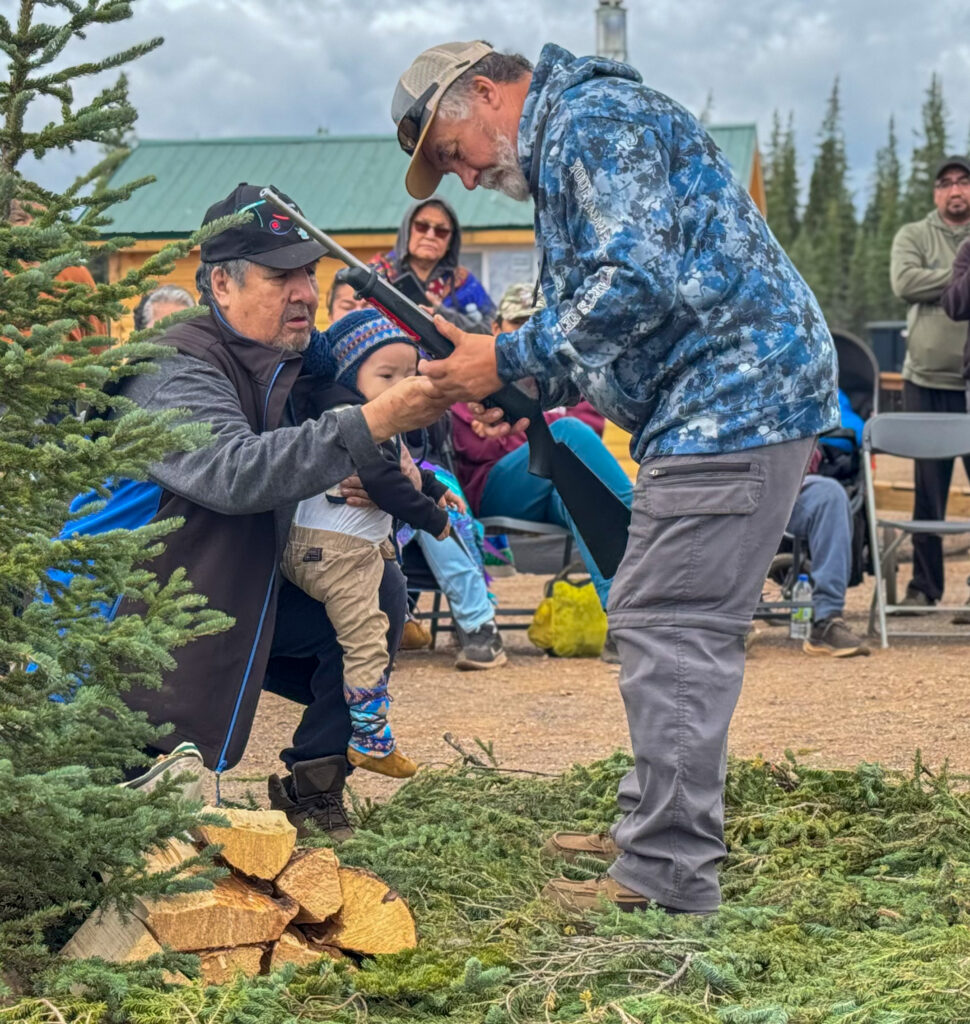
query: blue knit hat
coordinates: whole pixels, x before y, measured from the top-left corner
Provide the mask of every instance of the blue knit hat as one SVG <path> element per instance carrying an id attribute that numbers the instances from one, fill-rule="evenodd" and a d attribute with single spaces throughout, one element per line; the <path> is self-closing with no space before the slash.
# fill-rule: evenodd
<path id="1" fill-rule="evenodd" d="M 374 308 L 351 311 L 331 326 L 327 333 L 336 367 L 336 382 L 347 387 L 355 387 L 358 368 L 362 361 L 378 349 L 389 344 L 404 343 L 414 345 L 414 341 L 399 327 Z"/>

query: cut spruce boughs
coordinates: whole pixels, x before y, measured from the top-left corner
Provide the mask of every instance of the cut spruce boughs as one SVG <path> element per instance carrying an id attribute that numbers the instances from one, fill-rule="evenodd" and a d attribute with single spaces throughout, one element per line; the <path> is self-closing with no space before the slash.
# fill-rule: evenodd
<path id="1" fill-rule="evenodd" d="M 406 897 L 421 927 L 418 946 L 393 956 L 355 956 L 358 972 L 322 956 L 288 976 L 237 980 L 227 988 L 122 994 L 110 1019 L 93 996 L 69 1005 L 48 992 L 66 1020 L 134 1024 L 192 1024 L 186 1005 L 199 1022 L 229 1019 L 275 1024 L 296 1020 L 309 1024 L 513 1024 L 840 1024 L 948 1024 L 967 1019 L 967 965 L 970 959 L 970 802 L 965 779 L 951 781 L 944 769 L 929 771 L 919 758 L 905 774 L 866 763 L 847 771 L 794 762 L 731 761 L 726 790 L 728 855 L 720 870 L 725 903 L 718 914 L 702 919 L 645 912 L 565 916 L 536 897 L 551 874 L 564 871 L 579 879 L 601 873 L 603 864 L 544 866 L 536 854 L 551 831 L 601 832 L 616 816 L 616 786 L 632 766 L 629 758 L 618 755 L 551 780 L 471 767 L 417 776 L 384 805 L 366 808 L 357 836 L 339 849 L 342 866 L 365 866 Z M 20 1017 L 33 1023 L 55 1019 L 48 1008 L 26 1004 Z M 328 925 L 295 926 L 311 944 Z"/>

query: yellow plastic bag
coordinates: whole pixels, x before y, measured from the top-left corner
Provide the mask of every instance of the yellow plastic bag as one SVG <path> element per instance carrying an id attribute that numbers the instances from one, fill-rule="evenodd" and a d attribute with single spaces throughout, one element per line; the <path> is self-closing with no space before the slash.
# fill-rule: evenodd
<path id="1" fill-rule="evenodd" d="M 537 608 L 528 631 L 528 638 L 534 645 L 552 655 L 560 657 L 596 657 L 601 653 L 607 634 L 607 617 L 601 606 L 593 584 L 588 580 L 575 582 L 568 579 L 568 568 L 546 584 L 546 596 Z"/>

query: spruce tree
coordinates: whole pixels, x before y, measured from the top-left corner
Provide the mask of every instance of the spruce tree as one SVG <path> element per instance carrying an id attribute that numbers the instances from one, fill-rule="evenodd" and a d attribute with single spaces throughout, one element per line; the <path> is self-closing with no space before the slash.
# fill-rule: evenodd
<path id="1" fill-rule="evenodd" d="M 130 17 L 131 4 L 120 0 L 21 0 L 15 21 L 0 17 L 0 45 L 7 59 L 7 74 L 0 86 L 0 570 L 0 978 L 12 972 L 29 981 L 86 914 L 99 905 L 126 905 L 134 891 L 153 893 L 174 885 L 170 877 L 145 878 L 139 853 L 188 828 L 196 813 L 170 784 L 146 795 L 116 787 L 126 766 L 147 763 L 142 751 L 160 732 L 125 707 L 122 696 L 131 685 L 158 685 L 176 647 L 229 624 L 224 615 L 204 608 L 183 575 L 156 581 L 149 562 L 176 523 L 157 524 L 138 530 L 57 539 L 74 496 L 93 491 L 105 497 L 108 480 L 145 477 L 147 465 L 169 452 L 203 444 L 208 431 L 139 410 L 109 392 L 123 377 L 143 370 L 145 357 L 162 353 L 143 333 L 116 347 L 106 328 L 124 313 L 123 303 L 148 290 L 197 239 L 167 249 L 118 282 L 91 287 L 58 279 L 59 272 L 131 243 L 127 240 L 98 241 L 106 210 L 146 182 L 108 191 L 105 174 L 123 154 L 118 150 L 62 191 L 44 188 L 21 173 L 21 160 L 84 143 L 114 145 L 136 120 L 123 77 L 86 101 L 76 98 L 75 84 L 145 55 L 162 42 L 156 38 L 96 62 L 84 59 L 85 37 L 98 26 Z M 145 613 L 108 618 L 102 612 L 121 594 L 143 603 Z M 32 223 L 13 227 L 7 218 L 13 202 L 33 216 Z M 45 125 L 36 107 L 56 99 L 61 116 Z M 67 582 L 53 578 L 52 569 L 71 575 Z"/>
<path id="2" fill-rule="evenodd" d="M 835 80 L 821 128 L 818 149 L 810 180 L 808 199 L 803 215 L 800 230 L 793 249 L 793 258 L 817 297 L 828 321 L 833 326 L 846 326 L 851 318 L 849 294 L 849 282 L 856 230 L 855 210 L 848 186 L 848 166 L 841 120 L 839 81 Z"/>
<path id="3" fill-rule="evenodd" d="M 933 209 L 933 183 L 932 176 L 936 166 L 947 154 L 947 113 L 943 93 L 942 79 L 934 72 L 922 108 L 922 128 L 916 133 L 916 143 L 911 156 L 910 171 L 903 202 L 902 223 L 920 220 Z"/>
<path id="4" fill-rule="evenodd" d="M 901 224 L 902 176 L 894 118 L 890 118 L 887 143 L 876 154 L 875 169 L 866 208 L 857 235 L 851 275 L 851 326 L 858 332 L 863 332 L 866 321 L 896 319 L 904 314 L 904 307 L 892 293 L 889 277 L 892 240 Z"/>
<path id="5" fill-rule="evenodd" d="M 767 221 L 782 247 L 790 251 L 799 231 L 799 203 L 796 147 L 793 120 L 793 115 L 789 113 L 787 128 L 782 130 L 780 115 L 776 109 L 773 115 L 772 130 L 767 161 L 765 182 Z"/>

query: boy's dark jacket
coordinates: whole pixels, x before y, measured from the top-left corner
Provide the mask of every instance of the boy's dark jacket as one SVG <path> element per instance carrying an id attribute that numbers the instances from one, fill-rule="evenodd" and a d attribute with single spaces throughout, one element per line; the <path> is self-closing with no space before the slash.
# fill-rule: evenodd
<path id="1" fill-rule="evenodd" d="M 367 493 L 379 508 L 415 528 L 438 537 L 448 524 L 448 513 L 437 505 L 437 501 L 446 493 L 447 488 L 437 480 L 433 472 L 421 469 L 422 488 L 420 492 L 400 468 L 400 445 L 391 440 L 380 446 L 383 459 L 358 469 L 358 475 Z M 315 418 L 323 413 L 342 406 L 363 404 L 364 400 L 360 393 L 333 382 L 321 381 L 314 385 L 307 400 L 308 415 Z"/>

